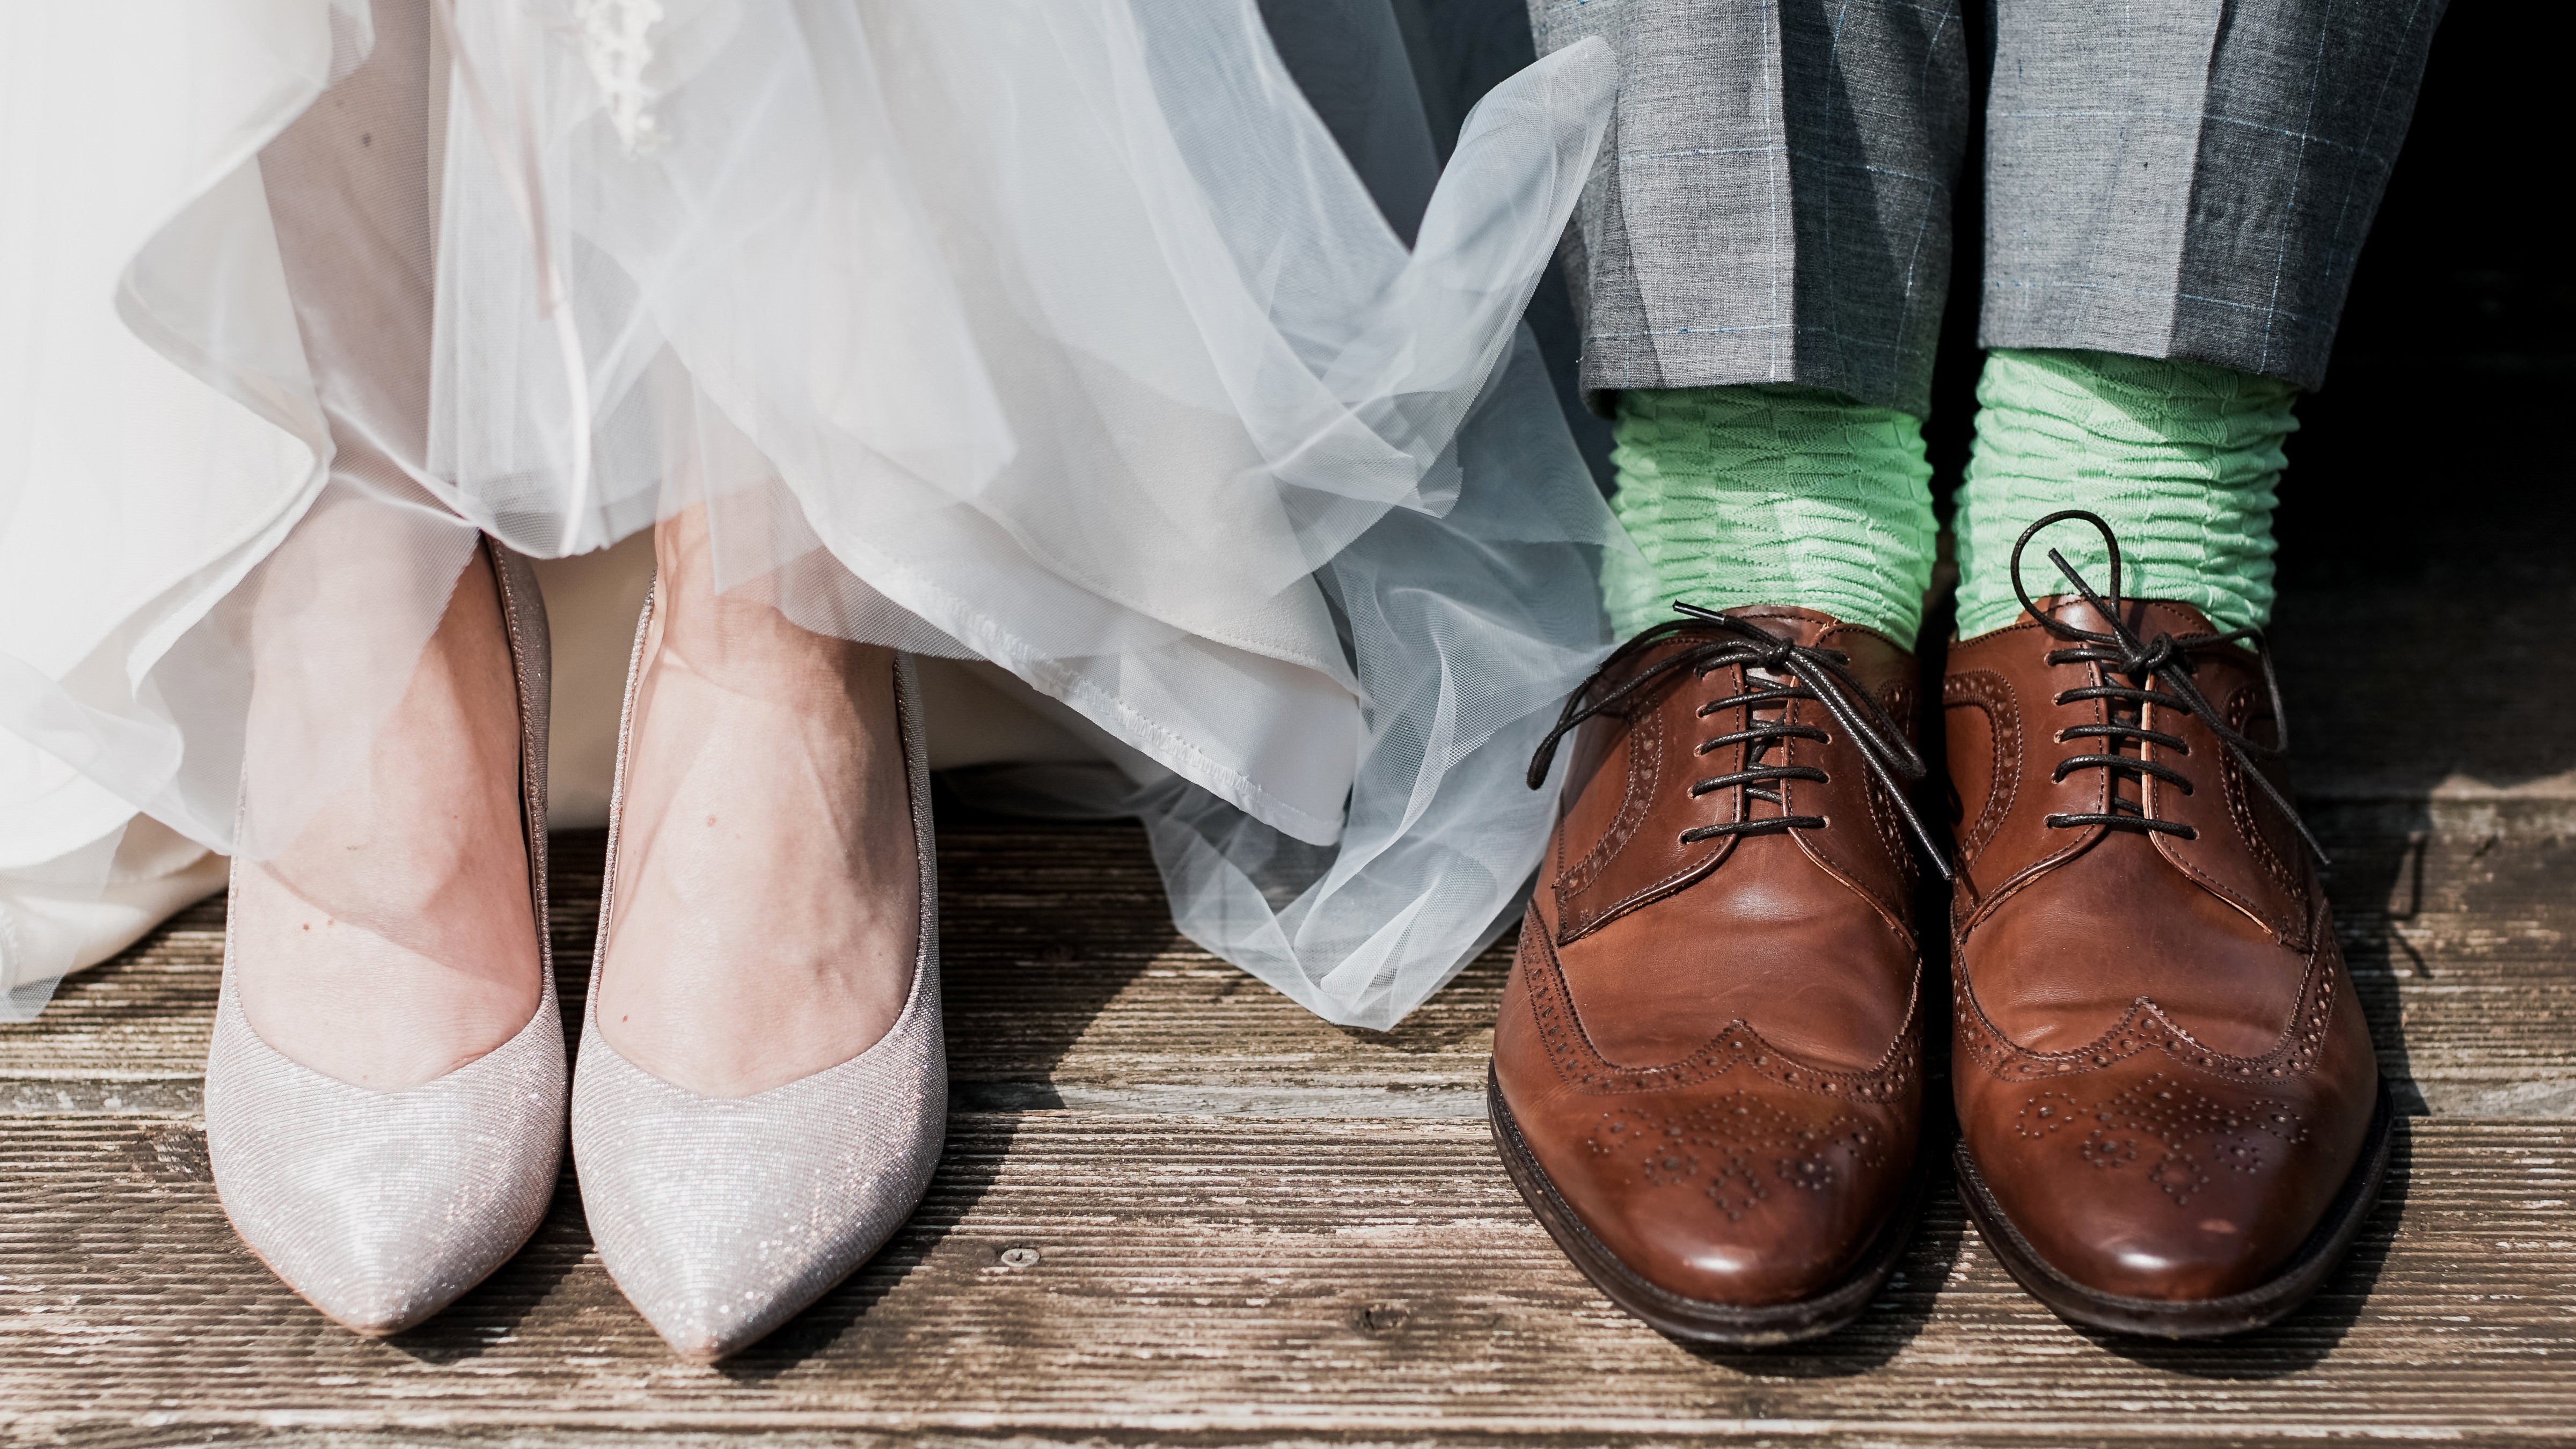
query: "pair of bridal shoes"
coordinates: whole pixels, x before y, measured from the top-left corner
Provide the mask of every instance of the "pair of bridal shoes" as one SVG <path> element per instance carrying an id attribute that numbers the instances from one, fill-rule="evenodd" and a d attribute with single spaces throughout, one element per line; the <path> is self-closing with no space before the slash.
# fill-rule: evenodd
<path id="1" fill-rule="evenodd" d="M 520 802 L 543 984 L 534 1016 L 502 1045 L 448 1074 L 395 1092 L 369 1090 L 304 1067 L 261 1040 L 244 1011 L 229 941 L 205 1086 L 206 1135 L 217 1192 L 238 1235 L 280 1279 L 332 1319 L 368 1337 L 399 1333 L 441 1310 L 513 1256 L 539 1226 L 557 1183 L 567 1118 L 583 1207 L 603 1264 L 632 1303 L 681 1358 L 712 1362 L 759 1340 L 840 1282 L 884 1243 L 922 1198 L 941 1147 L 945 1112 L 932 827 L 918 688 L 908 656 L 895 657 L 895 690 L 919 872 L 918 946 L 907 1001 L 887 1034 L 849 1060 L 749 1097 L 713 1097 L 672 1085 L 623 1058 L 588 1017 L 569 1081 L 546 930 L 545 764 L 549 662 L 544 610 L 526 561 L 488 543 L 513 665 L 520 719 Z M 608 937 L 636 694 L 653 607 L 648 601 L 629 668 L 591 1001 L 596 1004 Z"/>

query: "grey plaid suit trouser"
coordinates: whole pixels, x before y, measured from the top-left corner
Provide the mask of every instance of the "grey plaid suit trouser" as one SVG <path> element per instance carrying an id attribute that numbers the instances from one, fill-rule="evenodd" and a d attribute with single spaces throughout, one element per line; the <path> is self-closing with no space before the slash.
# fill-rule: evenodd
<path id="1" fill-rule="evenodd" d="M 1566 258 L 1582 324 L 1585 393 L 1773 381 L 1809 384 L 1923 415 L 1950 266 L 1952 198 L 1969 129 L 1970 78 L 1958 0 L 1527 0 L 1541 53 L 1593 34 L 1608 40 L 1623 64 L 1615 126 L 1568 237 Z M 2082 348 L 2189 359 L 2318 386 L 2356 258 L 2409 119 L 2442 0 L 1992 0 L 1980 342 L 1987 347 Z"/>

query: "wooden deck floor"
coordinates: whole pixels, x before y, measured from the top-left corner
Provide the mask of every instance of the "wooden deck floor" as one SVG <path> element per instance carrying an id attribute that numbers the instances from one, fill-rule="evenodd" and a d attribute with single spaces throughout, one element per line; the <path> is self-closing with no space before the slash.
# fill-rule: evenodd
<path id="1" fill-rule="evenodd" d="M 373 1344 L 331 1328 L 270 1278 L 228 1233 L 206 1174 L 197 1092 L 223 931 L 219 901 L 193 908 L 117 962 L 70 984 L 38 1024 L 0 1029 L 0 1439 L 25 1443 L 608 1444 L 654 1429 L 714 1441 L 767 1433 L 791 1442 L 1220 1443 L 1730 1442 L 1892 1444 L 2259 1443 L 2354 1434 L 2478 1443 L 2576 1442 L 2576 741 L 2549 631 L 2576 613 L 2576 570 L 2548 567 L 2497 598 L 2439 584 L 2324 583 L 2285 600 L 2280 625 L 2309 816 L 2338 857 L 2335 904 L 2384 1060 L 2410 1107 L 2391 1190 L 2353 1259 L 2316 1304 L 2280 1328 L 2223 1345 L 2161 1346 L 2076 1332 L 2018 1293 L 1945 1194 L 1883 1302 L 1836 1339 L 1770 1355 L 1692 1352 L 1620 1316 L 1565 1263 L 1515 1199 L 1488 1145 L 1479 1087 L 1504 956 L 1497 950 L 1391 1036 L 1331 1029 L 1176 936 L 1137 830 L 949 821 L 940 841 L 954 1106 L 946 1161 L 922 1211 L 873 1265 L 770 1341 L 714 1371 L 673 1363 L 598 1267 L 568 1182 L 537 1241 L 501 1274 L 421 1330 Z M 578 1012 L 597 886 L 599 839 L 561 838 L 553 925 L 567 1009 Z M 2440 662 L 2438 709 L 2421 673 L 2345 667 L 2353 652 Z"/>

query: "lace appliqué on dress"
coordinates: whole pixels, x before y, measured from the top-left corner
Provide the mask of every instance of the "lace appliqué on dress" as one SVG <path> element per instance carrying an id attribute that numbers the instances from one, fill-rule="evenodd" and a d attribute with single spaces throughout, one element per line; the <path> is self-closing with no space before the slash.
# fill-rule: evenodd
<path id="1" fill-rule="evenodd" d="M 585 59 L 623 145 L 631 153 L 646 153 L 656 148 L 662 139 L 651 106 L 655 97 L 644 76 L 654 56 L 649 30 L 666 15 L 660 0 L 574 0 Z"/>

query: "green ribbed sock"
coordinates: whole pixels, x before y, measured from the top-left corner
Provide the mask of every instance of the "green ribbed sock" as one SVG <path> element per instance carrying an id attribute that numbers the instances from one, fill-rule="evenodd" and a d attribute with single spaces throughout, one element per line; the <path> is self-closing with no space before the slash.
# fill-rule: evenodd
<path id="1" fill-rule="evenodd" d="M 1768 603 L 1811 607 L 1882 631 L 1911 649 L 1934 559 L 1936 531 L 1920 420 L 1898 411 L 1858 404 L 1836 393 L 1801 386 L 1761 385 L 1622 392 L 1615 426 L 1617 485 L 1611 505 L 1647 564 L 1615 556 L 1604 586 L 1609 610 L 1621 638 L 1672 618 L 1676 599 L 1716 609 Z"/>
<path id="2" fill-rule="evenodd" d="M 2008 568 L 2014 541 L 2036 519 L 2063 509 L 2083 508 L 2104 517 L 2119 539 L 2126 595 L 2189 602 L 2224 629 L 2265 623 L 2274 598 L 2271 523 L 2297 389 L 2288 383 L 2204 364 L 2096 352 L 1995 350 L 1987 358 L 1977 391 L 1980 409 L 1958 514 L 1959 635 L 1968 638 L 2012 624 L 2022 613 Z M 2098 534 L 2077 520 L 2049 528 L 2023 554 L 2023 582 L 2035 600 L 2072 590 L 2046 556 L 2055 547 L 2099 590 L 2110 585 Z"/>

